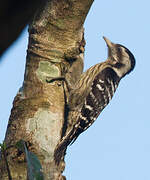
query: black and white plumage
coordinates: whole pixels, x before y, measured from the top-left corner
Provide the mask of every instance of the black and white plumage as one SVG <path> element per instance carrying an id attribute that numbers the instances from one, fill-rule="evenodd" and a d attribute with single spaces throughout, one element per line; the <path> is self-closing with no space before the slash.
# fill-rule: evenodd
<path id="1" fill-rule="evenodd" d="M 134 69 L 135 63 L 135 59 L 132 53 L 125 47 L 119 44 L 115 44 L 113 43 L 105 37 L 104 38 L 108 47 L 108 59 L 104 62 L 95 65 L 82 74 L 80 80 L 76 84 L 76 88 L 72 90 L 70 95 L 69 102 L 69 106 L 70 110 L 68 118 L 72 124 L 69 130 L 58 145 L 55 152 L 55 158 L 56 160 L 60 159 L 63 153 L 65 153 L 67 146 L 75 141 L 79 135 L 92 125 L 102 111 L 112 98 L 117 88 L 120 81 L 125 75 L 129 73 Z"/>

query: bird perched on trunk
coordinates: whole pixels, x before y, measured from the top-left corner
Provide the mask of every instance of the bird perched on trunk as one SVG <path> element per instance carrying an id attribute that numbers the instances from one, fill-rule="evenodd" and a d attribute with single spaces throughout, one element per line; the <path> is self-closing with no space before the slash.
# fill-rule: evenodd
<path id="1" fill-rule="evenodd" d="M 96 119 L 112 98 L 117 88 L 120 81 L 124 76 L 128 74 L 134 69 L 135 65 L 135 59 L 132 53 L 125 47 L 119 44 L 112 43 L 110 40 L 105 37 L 103 37 L 107 45 L 108 49 L 108 59 L 101 63 L 94 65 L 81 75 L 81 77 L 77 83 L 75 84 L 75 88 L 71 90 L 69 98 L 69 112 L 68 119 L 70 127 L 65 136 L 61 140 L 57 146 L 55 152 L 55 159 L 58 163 L 65 152 L 68 145 L 73 143 L 81 133 L 91 126 Z"/>

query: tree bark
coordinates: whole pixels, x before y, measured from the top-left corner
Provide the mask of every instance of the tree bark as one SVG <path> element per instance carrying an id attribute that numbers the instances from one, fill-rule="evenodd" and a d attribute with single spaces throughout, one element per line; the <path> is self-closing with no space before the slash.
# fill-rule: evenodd
<path id="1" fill-rule="evenodd" d="M 35 14 L 33 19 L 29 27 L 29 41 L 26 62 L 26 67 L 23 86 L 15 97 L 6 133 L 5 140 L 7 147 L 15 145 L 22 138 L 27 144 L 28 149 L 37 155 L 41 162 L 44 174 L 45 180 L 58 180 L 65 179 L 65 177 L 61 175 L 65 167 L 65 164 L 63 160 L 58 166 L 54 161 L 54 151 L 57 144 L 65 132 L 67 127 L 66 116 L 66 105 L 68 93 L 65 83 L 60 79 L 48 83 L 47 80 L 48 79 L 66 76 L 70 84 L 75 83 L 80 76 L 83 70 L 84 39 L 83 26 L 86 16 L 94 0 L 46 0 Z M 14 147 L 7 150 L 7 158 L 12 177 L 12 179 L 18 180 L 23 179 L 27 179 L 26 165 L 24 153 Z M 2 159 L 0 165 L 0 179 L 6 180 L 8 177 L 4 159 Z"/>

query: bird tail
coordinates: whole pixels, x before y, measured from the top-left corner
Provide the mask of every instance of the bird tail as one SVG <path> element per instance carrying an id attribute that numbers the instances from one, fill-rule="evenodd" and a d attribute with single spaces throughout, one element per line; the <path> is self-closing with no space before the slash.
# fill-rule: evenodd
<path id="1" fill-rule="evenodd" d="M 75 131 L 75 127 L 73 127 L 62 139 L 58 145 L 56 147 L 54 153 L 54 159 L 57 165 L 58 164 L 59 164 L 60 161 L 64 159 L 63 158 L 66 152 L 67 148 L 67 147 L 71 142 L 71 145 L 74 141 L 73 142 L 75 135 L 74 137 L 75 133 L 74 135 Z"/>

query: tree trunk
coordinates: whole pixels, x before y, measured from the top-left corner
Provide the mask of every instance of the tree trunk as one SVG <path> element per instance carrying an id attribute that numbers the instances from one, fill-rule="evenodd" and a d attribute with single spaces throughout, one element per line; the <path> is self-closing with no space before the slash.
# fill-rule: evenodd
<path id="1" fill-rule="evenodd" d="M 23 86 L 18 93 L 14 100 L 10 118 L 7 129 L 5 140 L 7 147 L 14 145 L 22 138 L 27 144 L 28 150 L 34 152 L 40 160 L 43 169 L 45 180 L 58 180 L 65 179 L 65 177 L 61 175 L 65 167 L 64 160 L 58 165 L 55 164 L 54 159 L 54 151 L 57 144 L 65 132 L 67 127 L 66 116 L 66 105 L 68 93 L 65 83 L 60 79 L 48 83 L 47 79 L 55 78 L 64 76 L 68 78 L 68 82 L 73 83 L 79 78 L 83 70 L 84 37 L 83 26 L 86 16 L 92 4 L 93 0 L 48 0 L 43 2 L 36 13 L 29 27 L 29 42 L 26 61 L 26 67 Z M 14 147 L 7 150 L 7 157 L 12 179 L 19 180 L 27 179 L 27 171 L 24 153 L 23 153 Z M 6 180 L 8 177 L 5 163 L 3 158 L 0 164 L 0 179 Z"/>

